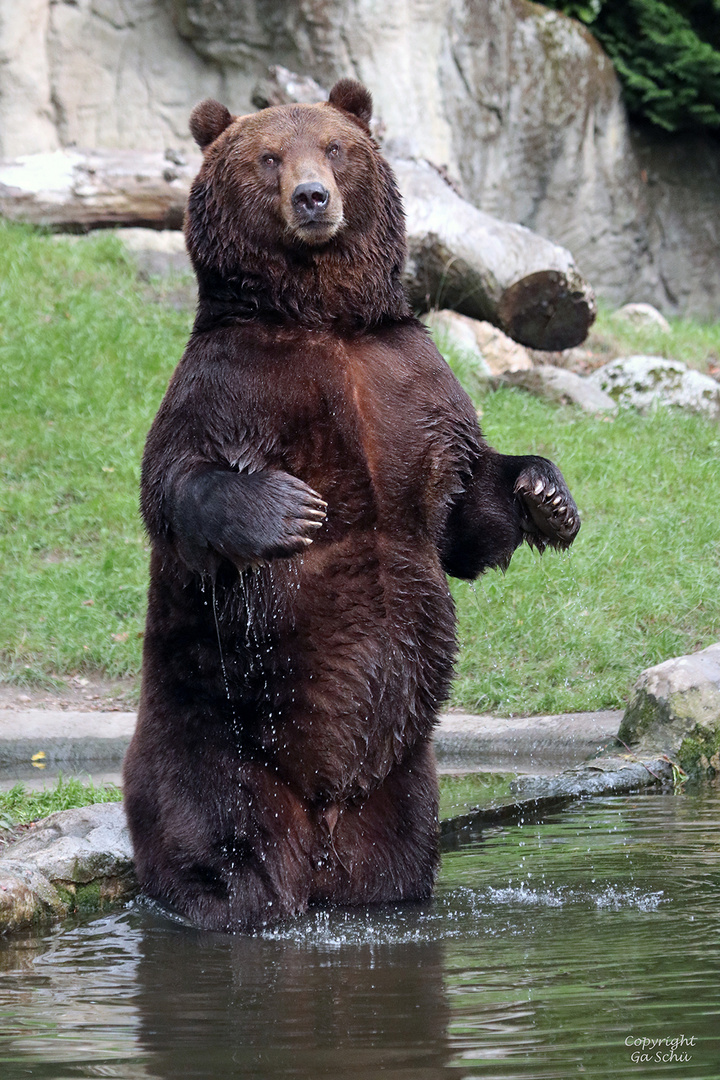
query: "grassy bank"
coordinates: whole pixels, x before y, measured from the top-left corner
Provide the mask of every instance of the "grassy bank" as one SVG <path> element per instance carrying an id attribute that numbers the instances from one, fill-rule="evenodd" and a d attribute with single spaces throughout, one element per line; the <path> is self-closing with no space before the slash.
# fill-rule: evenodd
<path id="1" fill-rule="evenodd" d="M 114 802 L 121 800 L 121 791 L 114 785 L 96 785 L 92 783 L 85 783 L 73 778 L 67 779 L 59 778 L 54 787 L 37 791 L 27 790 L 22 784 L 18 784 L 8 791 L 0 791 L 0 832 L 37 820 L 57 811 L 75 808 L 97 803 Z"/>
<path id="2" fill-rule="evenodd" d="M 123 257 L 119 243 L 110 234 L 78 242 L 45 238 L 23 229 L 0 227 L 0 366 L 3 382 L 0 410 L 2 490 L 0 494 L 1 548 L 4 584 L 0 600 L 1 652 L 4 672 L 15 679 L 30 680 L 53 673 L 99 669 L 113 676 L 138 671 L 145 591 L 146 553 L 137 507 L 140 458 L 145 434 L 187 338 L 191 316 L 146 300 L 132 266 Z"/>
<path id="3" fill-rule="evenodd" d="M 517 552 L 506 575 L 487 575 L 473 586 L 457 582 L 453 587 L 459 610 L 461 650 L 455 692 L 456 701 L 471 710 L 521 713 L 624 706 L 629 688 L 642 668 L 713 643 L 720 632 L 720 513 L 716 499 L 720 430 L 699 418 L 662 410 L 647 419 L 628 412 L 612 420 L 587 418 L 570 409 L 554 409 L 520 392 L 504 392 L 484 401 L 483 427 L 490 442 L 505 452 L 524 453 L 530 448 L 559 463 L 579 505 L 583 526 L 570 554 L 546 553 L 542 558 L 525 547 Z"/>
<path id="4" fill-rule="evenodd" d="M 689 366 L 717 378 L 720 373 L 720 322 L 704 323 L 688 318 L 675 318 L 671 320 L 672 330 L 670 334 L 654 326 L 634 326 L 601 303 L 597 320 L 590 332 L 585 347 L 604 363 L 618 355 L 653 355 L 684 362 Z"/>
<path id="5" fill-rule="evenodd" d="M 0 224 L 0 431 L 0 549 L 4 587 L 0 595 L 0 659 L 3 679 L 32 682 L 67 673 L 101 671 L 112 676 L 139 672 L 147 556 L 137 509 L 139 465 L 144 437 L 186 340 L 192 315 L 152 300 L 112 234 L 71 242 Z M 720 431 L 703 420 L 672 413 L 593 420 L 570 409 L 558 409 L 516 391 L 504 390 L 478 398 L 488 441 L 506 453 L 539 452 L 559 462 L 574 492 L 585 522 L 571 555 L 538 557 L 526 549 L 517 553 L 506 576 L 492 573 L 472 587 L 454 583 L 462 637 L 455 702 L 471 709 L 522 713 L 620 705 L 641 667 L 716 641 L 720 624 L 720 513 L 716 496 Z M 677 355 L 702 368 L 718 344 L 718 327 L 695 327 L 684 321 Z M 606 314 L 598 332 L 622 334 Z M 627 343 L 629 351 L 648 351 L 649 345 Z"/>

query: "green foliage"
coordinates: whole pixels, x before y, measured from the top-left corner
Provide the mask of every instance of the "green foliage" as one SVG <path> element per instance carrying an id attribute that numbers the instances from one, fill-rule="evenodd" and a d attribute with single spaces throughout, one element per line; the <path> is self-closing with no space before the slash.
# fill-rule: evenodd
<path id="1" fill-rule="evenodd" d="M 611 58 L 623 85 L 626 102 L 631 113 L 644 118 L 668 131 L 702 128 L 720 129 L 720 0 L 555 0 L 543 0 L 547 5 L 586 22 Z"/>
<path id="2" fill-rule="evenodd" d="M 682 742 L 678 755 L 682 767 L 692 778 L 715 777 L 720 771 L 720 728 L 708 728 L 698 724 L 686 737 Z"/>
<path id="3" fill-rule="evenodd" d="M 546 0 L 546 5 L 562 11 L 569 16 L 580 20 L 587 24 L 593 23 L 601 11 L 603 4 L 603 0 L 560 0 Z"/>

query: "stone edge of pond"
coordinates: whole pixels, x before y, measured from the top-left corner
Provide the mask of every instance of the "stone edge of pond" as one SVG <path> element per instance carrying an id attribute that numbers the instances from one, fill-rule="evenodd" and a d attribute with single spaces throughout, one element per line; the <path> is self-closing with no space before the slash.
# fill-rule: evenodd
<path id="1" fill-rule="evenodd" d="M 465 834 L 482 831 L 486 827 L 519 820 L 540 819 L 544 814 L 578 799 L 601 795 L 624 794 L 672 782 L 673 766 L 667 758 L 629 758 L 609 755 L 594 759 L 554 776 L 521 778 L 511 783 L 511 791 L 516 797 L 509 801 L 477 809 L 446 819 L 440 823 L 441 846 L 448 848 Z"/>
<path id="2" fill-rule="evenodd" d="M 38 822 L 19 841 L 7 848 L 0 858 L 0 934 L 28 929 L 61 919 L 75 912 L 93 912 L 130 900 L 137 892 L 131 845 L 122 802 L 99 804 L 57 812 Z"/>
<path id="3" fill-rule="evenodd" d="M 57 812 L 40 821 L 0 857 L 0 933 L 24 930 L 62 919 L 75 912 L 94 912 L 129 901 L 137 894 L 130 838 L 121 801 Z M 489 826 L 521 819 L 538 818 L 570 801 L 587 796 L 624 793 L 672 780 L 672 764 L 667 760 L 602 757 L 552 777 L 524 777 L 513 782 L 514 800 L 445 819 L 440 825 L 441 845 L 451 848 L 453 839 Z"/>

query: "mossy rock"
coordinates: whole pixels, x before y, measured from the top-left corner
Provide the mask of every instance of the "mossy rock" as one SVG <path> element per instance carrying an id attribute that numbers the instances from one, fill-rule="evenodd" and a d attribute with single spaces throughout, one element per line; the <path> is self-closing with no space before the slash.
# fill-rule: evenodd
<path id="1" fill-rule="evenodd" d="M 658 699 L 653 695 L 649 694 L 644 687 L 640 687 L 635 693 L 623 717 L 618 733 L 618 738 L 625 742 L 632 744 L 636 743 L 640 740 L 657 724 L 667 724 L 671 722 L 672 718 L 668 703 Z"/>
<path id="2" fill-rule="evenodd" d="M 694 778 L 713 778 L 720 774 L 720 728 L 710 729 L 698 725 L 682 742 L 678 754 L 679 763 L 688 775 Z"/>
<path id="3" fill-rule="evenodd" d="M 132 852 L 122 805 L 118 803 L 107 803 L 58 812 L 38 823 L 19 841 L 7 849 L 0 860 L 0 931 L 18 929 L 62 917 L 74 912 L 91 913 L 130 899 L 137 891 L 132 859 Z"/>
<path id="4" fill-rule="evenodd" d="M 693 654 L 672 659 L 642 672 L 618 732 L 619 739 L 642 751 L 661 752 L 677 759 L 683 752 L 688 760 L 698 760 L 704 755 L 709 762 L 720 746 L 720 643 Z"/>
<path id="5" fill-rule="evenodd" d="M 137 883 L 132 874 L 116 877 L 106 877 L 84 882 L 53 882 L 54 886 L 70 913 L 94 913 L 131 899 L 137 893 Z"/>

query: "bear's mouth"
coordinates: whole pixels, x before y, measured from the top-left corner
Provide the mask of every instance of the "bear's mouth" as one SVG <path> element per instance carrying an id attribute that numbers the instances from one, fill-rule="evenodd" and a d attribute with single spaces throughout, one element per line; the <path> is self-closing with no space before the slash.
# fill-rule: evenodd
<path id="1" fill-rule="evenodd" d="M 319 246 L 328 242 L 339 232 L 344 222 L 343 214 L 334 219 L 320 218 L 313 220 L 294 221 L 288 224 L 287 231 L 293 239 L 312 246 Z"/>

